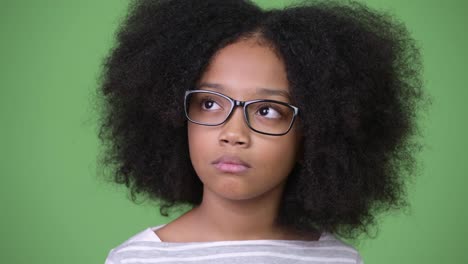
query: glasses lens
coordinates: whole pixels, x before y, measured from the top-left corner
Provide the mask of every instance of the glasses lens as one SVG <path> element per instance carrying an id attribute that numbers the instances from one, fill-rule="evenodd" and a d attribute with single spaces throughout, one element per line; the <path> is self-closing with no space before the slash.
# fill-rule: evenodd
<path id="1" fill-rule="evenodd" d="M 247 106 L 247 115 L 249 124 L 252 128 L 261 132 L 272 134 L 281 134 L 286 133 L 289 129 L 292 123 L 294 116 L 294 109 L 287 105 L 274 102 L 264 101 L 253 103 Z"/>
<path id="2" fill-rule="evenodd" d="M 208 125 L 216 125 L 220 124 L 225 121 L 227 117 L 232 106 L 230 101 L 228 99 L 218 95 L 207 92 L 193 92 L 187 96 L 186 101 L 186 110 L 188 118 L 193 121 L 197 123 Z"/>

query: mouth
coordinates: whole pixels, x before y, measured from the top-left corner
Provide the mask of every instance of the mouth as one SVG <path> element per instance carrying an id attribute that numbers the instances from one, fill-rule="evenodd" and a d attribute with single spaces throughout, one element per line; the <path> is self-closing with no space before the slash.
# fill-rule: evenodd
<path id="1" fill-rule="evenodd" d="M 224 155 L 212 162 L 215 168 L 222 172 L 227 173 L 242 173 L 246 171 L 251 167 L 250 165 L 239 158 L 235 156 L 230 156 Z"/>

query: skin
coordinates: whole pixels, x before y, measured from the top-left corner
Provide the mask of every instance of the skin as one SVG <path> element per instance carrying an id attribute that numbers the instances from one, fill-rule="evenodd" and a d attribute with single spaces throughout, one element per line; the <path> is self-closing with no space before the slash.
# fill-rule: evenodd
<path id="1" fill-rule="evenodd" d="M 241 107 L 237 107 L 227 122 L 219 126 L 203 126 L 188 122 L 189 151 L 192 163 L 197 174 L 204 185 L 202 204 L 155 232 L 164 242 L 175 242 L 269 239 L 304 240 L 314 240 L 318 238 L 314 235 L 299 235 L 276 225 L 274 220 L 278 212 L 280 199 L 288 176 L 296 162 L 300 141 L 300 134 L 295 124 L 286 136 L 272 136 L 260 134 L 250 129 L 246 124 Z M 213 57 L 209 67 L 200 78 L 197 89 L 205 89 L 219 92 L 238 100 L 271 99 L 291 103 L 289 96 L 289 87 L 284 64 L 269 46 L 259 44 L 258 39 L 240 40 L 222 49 Z M 224 154 L 237 157 L 250 164 L 250 168 L 241 173 L 226 173 L 215 168 L 212 162 Z"/>

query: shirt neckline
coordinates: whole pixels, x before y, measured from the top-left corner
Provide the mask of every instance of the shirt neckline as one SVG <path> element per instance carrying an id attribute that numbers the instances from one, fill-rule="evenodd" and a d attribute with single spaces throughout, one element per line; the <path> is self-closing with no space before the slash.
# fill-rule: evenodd
<path id="1" fill-rule="evenodd" d="M 193 242 L 170 242 L 162 241 L 158 235 L 154 231 L 159 229 L 166 225 L 166 224 L 156 226 L 147 228 L 146 231 L 151 240 L 162 243 L 169 244 L 193 244 L 197 243 L 198 244 L 202 243 L 221 244 L 250 244 L 269 243 L 269 244 L 273 243 L 308 244 L 313 243 L 322 242 L 330 238 L 330 234 L 326 232 L 322 232 L 318 240 L 313 240 L 309 241 L 305 240 L 278 240 L 268 239 L 246 240 L 233 240 L 215 241 Z"/>

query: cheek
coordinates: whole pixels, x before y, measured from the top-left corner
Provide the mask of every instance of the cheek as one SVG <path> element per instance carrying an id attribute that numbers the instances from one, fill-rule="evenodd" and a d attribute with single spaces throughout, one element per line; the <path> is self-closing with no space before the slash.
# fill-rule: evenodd
<path id="1" fill-rule="evenodd" d="M 284 174 L 288 175 L 290 171 L 296 162 L 297 142 L 291 138 L 281 138 L 281 140 L 277 140 L 273 145 L 271 142 L 264 142 L 261 151 L 257 151 L 257 160 L 261 163 L 263 168 L 270 173 L 277 174 Z"/>
<path id="2" fill-rule="evenodd" d="M 199 138 L 203 136 L 203 133 L 199 133 L 201 132 L 196 128 L 198 127 L 194 127 L 193 124 L 189 123 L 187 128 L 188 134 L 189 151 L 191 156 L 192 161 L 193 159 L 193 155 L 192 154 L 201 148 L 200 143 L 203 138 Z"/>
<path id="3" fill-rule="evenodd" d="M 188 125 L 188 141 L 190 157 L 192 164 L 196 171 L 200 170 L 199 169 L 199 164 L 202 164 L 205 159 L 204 155 L 206 155 L 208 151 L 206 151 L 210 148 L 209 146 L 214 136 L 209 134 L 211 133 L 207 133 L 206 129 L 203 129 L 204 127 L 190 123 Z"/>

